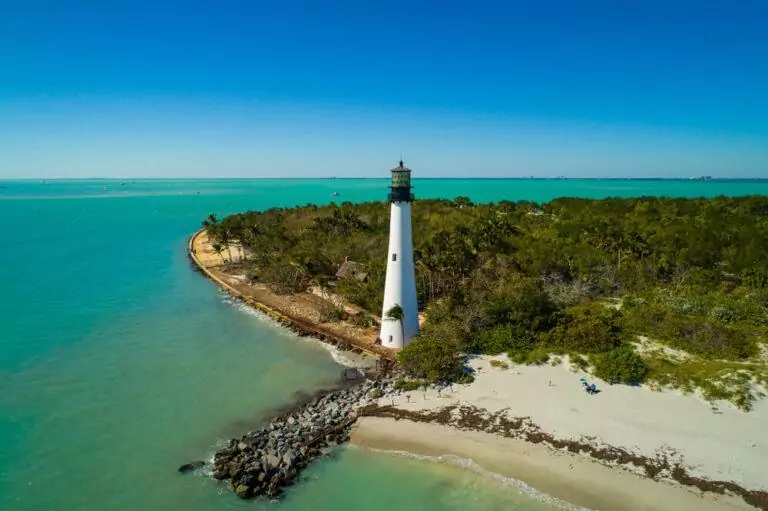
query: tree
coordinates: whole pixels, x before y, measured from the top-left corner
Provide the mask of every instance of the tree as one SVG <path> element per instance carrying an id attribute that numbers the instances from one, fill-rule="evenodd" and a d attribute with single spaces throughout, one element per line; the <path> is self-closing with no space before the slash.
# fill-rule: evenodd
<path id="1" fill-rule="evenodd" d="M 255 244 L 257 235 L 255 230 L 251 228 L 246 228 L 242 233 L 240 237 L 240 241 L 243 253 L 243 257 L 246 261 L 252 252 Z"/>
<path id="2" fill-rule="evenodd" d="M 619 346 L 621 329 L 618 322 L 619 312 L 600 303 L 594 303 L 589 305 L 572 307 L 563 312 L 558 314 L 557 323 L 547 338 L 548 342 L 559 349 L 570 350 L 582 353 L 599 353 L 608 351 Z"/>
<path id="3" fill-rule="evenodd" d="M 211 213 L 212 214 L 209 214 L 207 218 L 202 221 L 202 226 L 208 231 L 213 228 L 215 228 L 218 222 L 218 220 L 215 214 Z"/>
<path id="4" fill-rule="evenodd" d="M 234 262 L 233 261 L 231 250 L 231 244 L 233 240 L 231 236 L 231 229 L 221 226 L 218 230 L 219 234 L 219 241 L 226 249 L 228 253 L 230 263 Z"/>
<path id="5" fill-rule="evenodd" d="M 385 319 L 389 319 L 400 322 L 401 331 L 401 335 L 404 343 L 405 340 L 404 329 L 404 309 L 398 304 L 394 304 L 385 314 Z"/>
<path id="6" fill-rule="evenodd" d="M 223 252 L 223 248 L 221 244 L 217 243 L 213 243 L 211 246 L 214 253 L 218 255 L 222 260 L 222 263 L 224 263 Z"/>

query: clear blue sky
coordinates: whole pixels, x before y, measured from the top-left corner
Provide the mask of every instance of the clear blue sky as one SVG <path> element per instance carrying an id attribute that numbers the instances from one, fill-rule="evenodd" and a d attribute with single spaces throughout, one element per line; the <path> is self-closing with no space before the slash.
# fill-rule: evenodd
<path id="1" fill-rule="evenodd" d="M 717 1 L 433 1 L 191 1 L 3 0 L 0 4 L 0 177 L 135 177 L 384 176 L 401 154 L 419 176 L 665 176 L 768 177 L 768 2 L 761 0 Z"/>

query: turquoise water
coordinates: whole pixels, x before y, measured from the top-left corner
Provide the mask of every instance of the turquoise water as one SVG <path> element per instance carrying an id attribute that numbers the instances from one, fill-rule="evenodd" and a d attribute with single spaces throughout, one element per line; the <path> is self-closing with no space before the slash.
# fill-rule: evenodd
<path id="1" fill-rule="evenodd" d="M 184 508 L 188 510 L 255 509 L 265 504 L 241 502 L 204 477 L 178 475 L 177 465 L 210 454 L 218 440 L 241 433 L 293 399 L 294 393 L 333 383 L 341 370 L 322 346 L 296 337 L 228 301 L 212 284 L 193 271 L 185 256 L 185 239 L 208 213 L 223 215 L 241 210 L 329 202 L 332 190 L 341 193 L 337 200 L 377 200 L 386 196 L 386 180 L 178 180 L 76 181 L 0 181 L 0 214 L 5 220 L 0 256 L 0 509 L 27 510 L 119 510 Z M 313 465 L 305 482 L 274 507 L 278 509 L 510 509 L 547 509 L 544 505 L 501 484 L 452 467 L 343 448 L 336 456 Z M 525 199 L 541 201 L 560 196 L 702 195 L 768 193 L 767 182 L 468 180 L 415 180 L 418 197 L 452 197 L 466 194 L 476 201 Z"/>

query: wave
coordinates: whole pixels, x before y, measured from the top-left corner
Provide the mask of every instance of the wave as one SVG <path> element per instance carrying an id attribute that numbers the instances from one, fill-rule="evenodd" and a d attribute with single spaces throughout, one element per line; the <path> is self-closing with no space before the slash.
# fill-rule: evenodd
<path id="1" fill-rule="evenodd" d="M 367 368 L 372 367 L 375 363 L 375 358 L 369 355 L 353 353 L 353 352 L 342 350 L 335 346 L 310 336 L 300 336 L 290 329 L 261 311 L 251 306 L 239 299 L 231 296 L 223 291 L 219 290 L 219 294 L 223 303 L 232 306 L 240 311 L 257 318 L 266 325 L 273 329 L 280 335 L 302 343 L 308 343 L 314 346 L 318 346 L 324 349 L 336 363 L 342 366 L 352 368 Z"/>
<path id="2" fill-rule="evenodd" d="M 539 491 L 522 481 L 512 478 L 506 477 L 488 470 L 479 465 L 471 459 L 463 458 L 453 455 L 446 454 L 437 456 L 432 456 L 416 454 L 406 451 L 378 449 L 365 447 L 365 450 L 372 452 L 398 456 L 423 461 L 446 464 L 469 470 L 481 476 L 495 481 L 506 486 L 515 488 L 521 493 L 553 507 L 570 511 L 590 511 L 589 508 L 580 507 Z M 350 443 L 350 448 L 359 448 Z"/>

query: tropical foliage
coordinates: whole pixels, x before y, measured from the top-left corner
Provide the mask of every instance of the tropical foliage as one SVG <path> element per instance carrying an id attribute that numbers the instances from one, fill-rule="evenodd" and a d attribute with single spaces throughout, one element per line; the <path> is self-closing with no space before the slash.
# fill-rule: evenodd
<path id="1" fill-rule="evenodd" d="M 614 381 L 641 381 L 644 377 L 669 382 L 673 368 L 659 360 L 663 353 L 645 357 L 649 370 L 643 371 L 628 349 L 640 334 L 691 356 L 686 363 L 701 361 L 757 362 L 768 324 L 768 198 L 756 196 L 739 198 L 679 199 L 649 197 L 599 200 L 565 198 L 542 204 L 523 201 L 476 205 L 463 196 L 454 200 L 418 200 L 413 207 L 413 228 L 419 304 L 427 316 L 421 337 L 402 353 L 402 364 L 419 377 L 436 379 L 460 376 L 458 353 L 508 353 L 517 360 L 540 361 L 549 353 L 586 354 L 594 365 L 601 359 L 602 374 Z M 283 294 L 303 289 L 321 279 L 335 284 L 335 292 L 373 314 L 381 314 L 386 261 L 389 212 L 387 204 L 381 202 L 276 209 L 232 215 L 219 221 L 213 215 L 203 223 L 217 245 L 227 247 L 235 240 L 245 248 L 247 275 Z M 364 266 L 369 277 L 364 281 L 334 279 L 335 273 L 346 257 Z"/>

